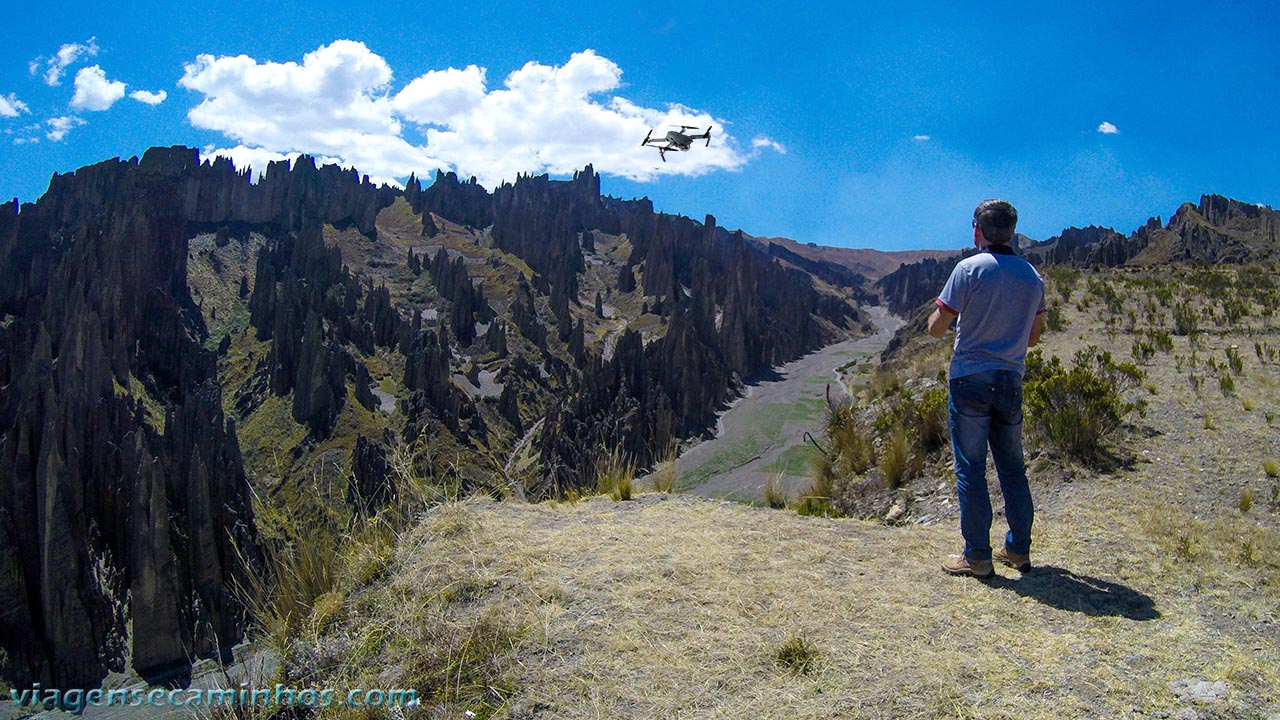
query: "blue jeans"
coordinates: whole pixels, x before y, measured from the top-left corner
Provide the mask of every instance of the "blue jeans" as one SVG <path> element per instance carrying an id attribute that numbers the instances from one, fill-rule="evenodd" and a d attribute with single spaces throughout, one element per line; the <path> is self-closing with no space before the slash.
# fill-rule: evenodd
<path id="1" fill-rule="evenodd" d="M 949 415 L 962 533 L 965 542 L 964 555 L 971 561 L 989 560 L 991 556 L 990 533 L 992 510 L 986 479 L 986 452 L 989 444 L 1001 487 L 1009 529 L 1005 541 L 1006 548 L 1013 553 L 1029 554 L 1033 516 L 1033 505 L 1025 470 L 1022 443 L 1022 378 L 1012 370 L 989 370 L 949 380 Z"/>

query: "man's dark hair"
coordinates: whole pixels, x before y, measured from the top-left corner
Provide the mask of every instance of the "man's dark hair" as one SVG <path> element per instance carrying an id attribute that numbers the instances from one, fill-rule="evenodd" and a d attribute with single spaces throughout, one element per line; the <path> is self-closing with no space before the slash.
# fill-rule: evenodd
<path id="1" fill-rule="evenodd" d="M 1012 242 L 1017 222 L 1017 212 L 1013 205 L 1007 201 L 999 199 L 989 199 L 981 202 L 974 211 L 974 224 L 981 229 L 983 237 L 992 244 L 1007 245 Z"/>

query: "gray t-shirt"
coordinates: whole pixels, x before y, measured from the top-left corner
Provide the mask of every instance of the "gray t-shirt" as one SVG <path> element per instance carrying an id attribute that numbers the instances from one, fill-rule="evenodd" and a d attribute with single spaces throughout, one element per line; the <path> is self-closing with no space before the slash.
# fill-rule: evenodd
<path id="1" fill-rule="evenodd" d="M 950 369 L 950 377 L 956 378 L 991 369 L 1008 369 L 1023 374 L 1030 332 L 1035 316 L 1045 310 L 1044 282 L 1034 267 L 1004 247 L 992 251 L 982 252 L 961 261 L 952 272 L 936 303 L 958 314 L 957 332 Z"/>

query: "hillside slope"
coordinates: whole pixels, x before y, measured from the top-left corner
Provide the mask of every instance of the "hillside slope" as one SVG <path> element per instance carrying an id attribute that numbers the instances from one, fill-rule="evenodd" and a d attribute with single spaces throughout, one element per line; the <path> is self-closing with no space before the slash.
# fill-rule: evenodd
<path id="1" fill-rule="evenodd" d="M 829 717 L 922 718 L 1080 718 L 1113 717 L 1274 718 L 1280 713 L 1280 484 L 1276 477 L 1279 332 L 1265 306 L 1249 300 L 1252 315 L 1191 337 L 1174 335 L 1171 348 L 1142 359 L 1147 382 L 1130 392 L 1148 401 L 1147 413 L 1111 441 L 1132 460 L 1107 472 L 1071 465 L 1031 439 L 1032 490 L 1037 503 L 1033 570 L 1025 575 L 1003 568 L 991 583 L 945 576 L 938 564 L 960 546 L 952 484 L 941 461 L 896 495 L 907 507 L 896 523 L 814 517 L 692 497 L 650 494 L 622 503 L 603 497 L 575 503 L 518 504 L 471 501 L 432 509 L 383 552 L 383 575 L 338 585 L 339 603 L 324 605 L 325 630 L 297 640 L 295 671 L 320 682 L 358 685 L 375 677 L 437 690 L 428 706 L 440 711 L 516 718 Z M 1051 299 L 1063 310 L 1063 329 L 1046 334 L 1041 350 L 1067 359 L 1088 343 L 1121 355 L 1146 331 L 1123 329 L 1123 311 L 1162 291 L 1150 278 L 1117 272 L 1090 278 L 1088 287 L 1051 277 Z M 927 349 L 915 356 L 921 382 L 945 363 L 945 354 Z M 1234 382 L 1231 393 L 1203 381 L 1211 357 Z M 1229 369 L 1226 350 L 1255 339 L 1261 351 Z M 1161 271 L 1161 280 L 1194 286 L 1201 270 Z M 1203 312 L 1220 314 L 1223 306 L 1202 297 Z M 1118 322 L 1100 298 L 1115 296 Z M 370 555 L 351 551 L 363 568 Z"/>
<path id="2" fill-rule="evenodd" d="M 871 330 L 851 293 L 824 280 L 839 268 L 786 266 L 707 215 L 704 222 L 655 212 L 650 201 L 601 197 L 599 178 L 589 166 L 565 181 L 523 176 L 492 191 L 442 172 L 428 188 L 412 177 L 403 190 L 375 185 L 357 172 L 310 159 L 271 163 L 256 182 L 225 158 L 202 161 L 196 149 L 171 146 L 53 176 L 49 191 L 35 203 L 0 206 L 0 679 L 91 688 L 110 672 L 167 673 L 240 639 L 247 619 L 238 588 L 304 539 L 335 545 L 346 528 L 377 513 L 399 494 L 389 471 L 398 458 L 433 478 L 440 494 L 485 493 L 547 498 L 595 486 L 598 465 L 615 456 L 645 467 L 707 429 L 716 411 L 754 376 L 822 345 Z M 529 462 L 510 462 L 517 448 Z"/>

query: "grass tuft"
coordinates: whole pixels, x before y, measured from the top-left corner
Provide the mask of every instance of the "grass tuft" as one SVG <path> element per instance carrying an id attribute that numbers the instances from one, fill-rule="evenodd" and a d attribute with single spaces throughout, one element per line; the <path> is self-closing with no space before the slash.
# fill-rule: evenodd
<path id="1" fill-rule="evenodd" d="M 900 487 L 904 481 L 919 474 L 919 457 L 913 454 L 913 444 L 909 431 L 903 427 L 898 427 L 893 429 L 887 441 L 882 449 L 879 464 L 884 476 L 884 482 L 886 487 L 893 489 Z"/>
<path id="2" fill-rule="evenodd" d="M 1248 513 L 1253 506 L 1255 495 L 1253 488 L 1249 487 L 1242 490 L 1238 503 L 1238 508 L 1243 512 Z"/>
<path id="3" fill-rule="evenodd" d="M 802 631 L 800 633 L 791 635 L 774 653 L 775 662 L 786 670 L 799 675 L 807 675 L 815 669 L 819 658 L 819 653 L 816 647 L 807 637 L 806 632 Z"/>
<path id="4" fill-rule="evenodd" d="M 608 451 L 603 451 L 598 454 L 595 462 L 596 488 L 599 494 L 608 495 L 618 501 L 628 501 L 632 499 L 633 484 L 636 470 L 635 464 L 628 454 L 616 448 Z"/>
<path id="5" fill-rule="evenodd" d="M 669 446 L 666 451 L 662 453 L 653 471 L 649 474 L 649 479 L 655 492 L 670 494 L 676 491 L 679 480 L 676 445 L 673 441 Z"/>
<path id="6" fill-rule="evenodd" d="M 784 487 L 782 481 L 783 474 L 779 471 L 771 474 L 765 483 L 763 490 L 763 496 L 768 507 L 775 509 L 784 509 L 787 505 L 787 499 Z"/>

